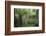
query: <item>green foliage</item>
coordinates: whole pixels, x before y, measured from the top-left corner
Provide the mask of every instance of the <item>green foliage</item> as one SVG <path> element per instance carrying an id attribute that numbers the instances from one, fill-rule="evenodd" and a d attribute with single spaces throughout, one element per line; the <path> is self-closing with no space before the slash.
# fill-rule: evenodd
<path id="1" fill-rule="evenodd" d="M 38 20 L 38 12 L 40 11 L 38 9 L 19 9 L 18 7 L 17 9 L 15 8 L 14 12 L 15 12 L 15 15 L 17 20 L 17 26 L 20 27 L 22 26 L 22 27 L 26 27 L 26 26 L 35 26 L 35 24 L 39 24 L 39 20 Z M 25 20 L 23 21 L 23 20 Z M 18 23 L 18 22 L 20 22 Z M 29 15 L 28 15 L 29 14 Z M 29 17 L 28 16 L 29 16 Z M 23 19 L 22 19 L 23 18 Z M 27 19 L 28 19 L 28 20 Z M 19 20 L 19 21 L 18 21 Z M 25 21 L 25 22 L 24 22 Z M 20 23 L 20 24 L 19 24 Z"/>
<path id="2" fill-rule="evenodd" d="M 35 11 L 34 13 L 32 9 L 21 9 L 17 8 L 19 9 L 15 9 L 16 14 L 23 15 L 25 14 L 36 15 Z"/>

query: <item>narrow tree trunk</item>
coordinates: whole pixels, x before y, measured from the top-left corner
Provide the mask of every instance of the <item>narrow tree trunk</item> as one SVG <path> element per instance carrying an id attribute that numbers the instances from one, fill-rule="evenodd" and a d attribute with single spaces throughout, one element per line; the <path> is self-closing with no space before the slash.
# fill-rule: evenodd
<path id="1" fill-rule="evenodd" d="M 20 19 L 20 28 L 22 25 L 22 15 L 19 15 Z"/>

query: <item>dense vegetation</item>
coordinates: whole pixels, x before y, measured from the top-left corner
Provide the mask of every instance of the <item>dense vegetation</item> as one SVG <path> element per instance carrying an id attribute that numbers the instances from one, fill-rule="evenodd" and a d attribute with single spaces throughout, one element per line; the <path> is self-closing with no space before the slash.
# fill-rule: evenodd
<path id="1" fill-rule="evenodd" d="M 14 23 L 15 27 L 28 27 L 33 26 L 31 27 L 36 26 L 38 26 L 39 22 L 38 18 L 39 19 L 38 15 L 39 13 L 38 14 L 39 10 L 37 9 L 24 9 L 16 8 L 18 9 L 14 8 Z"/>

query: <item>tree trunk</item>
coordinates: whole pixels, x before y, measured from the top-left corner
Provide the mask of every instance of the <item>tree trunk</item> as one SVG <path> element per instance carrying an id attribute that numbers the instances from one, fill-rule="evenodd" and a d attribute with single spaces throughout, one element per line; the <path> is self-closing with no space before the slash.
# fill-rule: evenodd
<path id="1" fill-rule="evenodd" d="M 20 23 L 20 27 L 22 27 L 22 15 L 19 15 Z"/>

